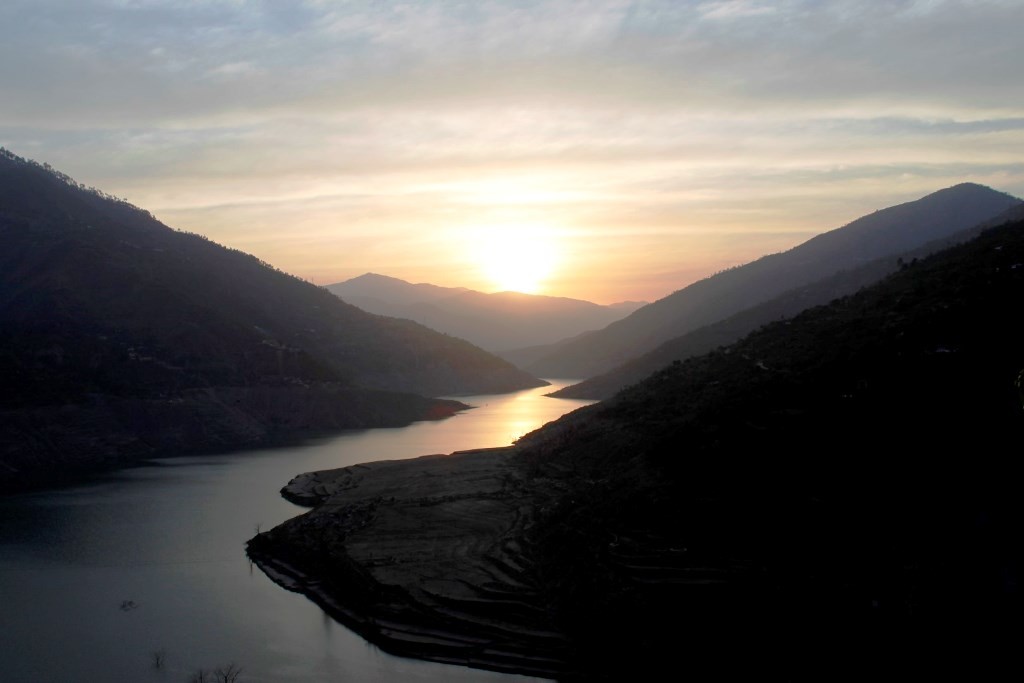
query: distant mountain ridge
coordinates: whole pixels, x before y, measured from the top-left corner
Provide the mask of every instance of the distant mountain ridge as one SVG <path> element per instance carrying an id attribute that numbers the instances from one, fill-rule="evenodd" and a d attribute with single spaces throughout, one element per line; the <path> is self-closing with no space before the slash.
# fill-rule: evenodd
<path id="1" fill-rule="evenodd" d="M 428 329 L 413 322 L 372 315 L 347 304 L 325 290 L 277 270 L 247 254 L 165 226 L 142 209 L 79 184 L 54 170 L 0 149 L 0 382 L 0 488 L 55 470 L 125 461 L 155 453 L 178 453 L 264 444 L 307 431 L 392 425 L 451 414 L 465 405 L 422 397 L 505 392 L 545 384 L 504 361 L 464 341 Z"/>
<path id="2" fill-rule="evenodd" d="M 731 344 L 762 325 L 795 315 L 813 306 L 825 304 L 840 297 L 852 294 L 861 288 L 872 284 L 917 260 L 954 245 L 975 238 L 986 229 L 1005 223 L 1024 219 L 1024 203 L 1020 203 L 991 220 L 945 238 L 933 241 L 897 257 L 887 256 L 787 292 L 771 300 L 754 306 L 725 319 L 697 329 L 665 342 L 656 348 L 609 371 L 549 394 L 559 398 L 607 399 L 626 387 L 641 380 L 672 363 Z"/>
<path id="3" fill-rule="evenodd" d="M 413 283 L 397 278 L 375 273 L 366 273 L 355 278 L 324 286 L 331 292 L 356 305 L 356 301 L 371 300 L 379 301 L 380 305 L 400 307 L 429 302 L 447 298 L 471 291 L 467 288 L 455 287 L 445 287 L 427 283 Z"/>
<path id="4" fill-rule="evenodd" d="M 426 283 L 415 284 L 393 277 L 372 273 L 366 274 L 325 287 L 347 302 L 373 313 L 413 320 L 436 330 L 462 338 L 493 352 L 525 346 L 551 343 L 586 331 L 599 329 L 646 304 L 642 302 L 622 302 L 605 306 L 582 300 L 511 292 L 485 293 L 465 288 L 449 288 Z"/>
<path id="5" fill-rule="evenodd" d="M 880 257 L 902 253 L 986 221 L 1020 203 L 1020 199 L 978 184 L 964 183 L 932 193 L 918 200 L 880 210 L 855 220 L 846 225 L 817 236 L 785 252 L 769 255 L 694 283 L 598 331 L 527 354 L 502 354 L 507 358 L 533 358 L 532 362 L 519 361 L 522 367 L 535 374 L 550 377 L 593 377 L 639 356 L 676 337 L 729 316 L 791 290 Z"/>

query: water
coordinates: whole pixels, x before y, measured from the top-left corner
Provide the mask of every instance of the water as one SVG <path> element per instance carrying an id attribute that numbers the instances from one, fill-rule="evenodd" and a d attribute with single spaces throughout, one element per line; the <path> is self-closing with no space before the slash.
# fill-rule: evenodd
<path id="1" fill-rule="evenodd" d="M 0 680 L 7 682 L 186 681 L 195 671 L 235 663 L 244 669 L 240 682 L 300 682 L 490 681 L 508 683 L 537 680 L 390 656 L 332 620 L 307 599 L 276 586 L 248 562 L 243 549 L 246 539 L 304 511 L 279 497 L 279 489 L 296 473 L 373 461 L 508 444 L 521 435 L 587 402 L 547 398 L 543 394 L 567 383 L 500 396 L 460 397 L 477 408 L 440 422 L 424 422 L 402 428 L 356 431 L 295 447 L 215 456 L 163 459 L 103 476 L 76 487 L 0 498 Z M 155 666 L 156 652 L 161 654 L 162 666 Z"/>

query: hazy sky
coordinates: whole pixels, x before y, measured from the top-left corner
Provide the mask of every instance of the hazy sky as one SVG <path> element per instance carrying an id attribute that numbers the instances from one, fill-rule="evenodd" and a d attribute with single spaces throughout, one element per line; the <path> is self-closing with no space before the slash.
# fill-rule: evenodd
<path id="1" fill-rule="evenodd" d="M 787 248 L 871 211 L 968 180 L 1024 196 L 1024 0 L 933 0 L 493 1 L 1 0 L 0 5 L 0 144 L 149 210 L 166 223 L 257 255 L 283 269 L 324 285 L 371 271 L 408 279 L 491 290 L 541 277 L 542 292 L 599 301 L 655 299 L 717 270 Z"/>

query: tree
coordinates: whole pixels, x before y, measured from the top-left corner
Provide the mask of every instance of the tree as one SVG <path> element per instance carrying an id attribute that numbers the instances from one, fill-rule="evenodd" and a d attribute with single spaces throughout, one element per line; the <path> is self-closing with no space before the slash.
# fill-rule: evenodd
<path id="1" fill-rule="evenodd" d="M 189 679 L 190 683 L 237 683 L 242 673 L 242 668 L 233 663 L 219 667 L 212 671 L 201 669 L 197 670 Z"/>

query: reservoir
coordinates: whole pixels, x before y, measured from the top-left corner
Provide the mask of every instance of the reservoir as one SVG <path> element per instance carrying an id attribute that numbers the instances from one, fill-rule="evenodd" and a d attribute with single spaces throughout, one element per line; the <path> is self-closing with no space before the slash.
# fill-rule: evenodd
<path id="1" fill-rule="evenodd" d="M 554 399 L 543 395 L 573 382 L 555 381 L 552 386 L 501 395 L 456 397 L 476 408 L 442 421 L 416 423 L 406 427 L 345 432 L 292 447 L 197 457 L 166 458 L 96 477 L 74 487 L 3 497 L 0 501 L 0 677 L 8 683 L 89 681 L 184 682 L 200 669 L 210 671 L 233 663 L 243 670 L 238 682 L 319 682 L 492 681 L 496 683 L 518 683 L 534 679 L 390 656 L 328 617 L 312 601 L 278 587 L 248 561 L 244 547 L 250 537 L 306 510 L 281 499 L 279 489 L 298 473 L 373 461 L 511 444 L 518 437 L 590 401 Z"/>

